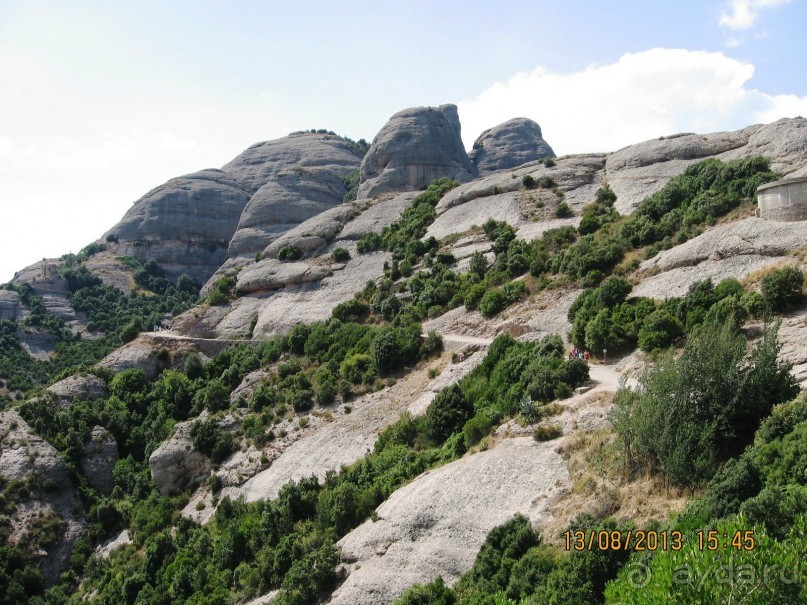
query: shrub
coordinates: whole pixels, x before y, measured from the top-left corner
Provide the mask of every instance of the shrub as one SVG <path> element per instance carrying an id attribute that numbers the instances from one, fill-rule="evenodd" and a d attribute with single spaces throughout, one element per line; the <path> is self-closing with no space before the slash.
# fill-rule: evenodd
<path id="1" fill-rule="evenodd" d="M 370 309 L 366 303 L 357 299 L 353 298 L 338 305 L 333 309 L 332 314 L 333 317 L 343 322 L 359 322 L 369 313 Z"/>
<path id="2" fill-rule="evenodd" d="M 381 236 L 373 232 L 368 232 L 361 237 L 357 242 L 357 251 L 361 254 L 372 252 L 382 248 L 382 241 Z"/>
<path id="3" fill-rule="evenodd" d="M 608 206 L 612 206 L 618 197 L 616 195 L 607 183 L 598 189 L 595 195 L 596 202 Z"/>
<path id="4" fill-rule="evenodd" d="M 479 302 L 479 311 L 486 317 L 490 317 L 496 314 L 506 306 L 508 301 L 505 292 L 499 288 L 495 288 L 488 291 L 484 294 Z"/>
<path id="5" fill-rule="evenodd" d="M 372 359 L 369 355 L 361 353 L 356 353 L 346 358 L 340 365 L 340 375 L 347 381 L 354 384 L 360 384 L 363 380 L 365 375 L 372 366 Z"/>
<path id="6" fill-rule="evenodd" d="M 332 259 L 336 262 L 342 263 L 347 261 L 351 258 L 348 250 L 342 247 L 338 247 L 333 250 L 332 255 Z"/>
<path id="7" fill-rule="evenodd" d="M 638 343 L 641 349 L 645 351 L 650 351 L 666 348 L 673 344 L 675 340 L 683 334 L 683 326 L 679 320 L 671 315 L 663 309 L 659 309 L 650 314 L 644 321 L 638 333 Z"/>
<path id="8" fill-rule="evenodd" d="M 804 282 L 804 275 L 799 269 L 790 266 L 775 270 L 765 276 L 762 281 L 761 290 L 764 301 L 775 311 L 781 311 L 800 302 L 802 298 L 802 289 Z"/>
<path id="9" fill-rule="evenodd" d="M 534 178 L 528 174 L 523 176 L 522 181 L 522 186 L 526 189 L 532 189 L 536 187 L 536 183 Z"/>
<path id="10" fill-rule="evenodd" d="M 799 390 L 787 364 L 779 364 L 777 357 L 780 347 L 777 340 L 778 326 L 766 326 L 762 337 L 747 360 L 746 341 L 728 325 L 704 325 L 690 336 L 679 359 L 670 352 L 656 365 L 647 369 L 640 379 L 640 389 L 635 393 L 623 392 L 617 397 L 613 418 L 614 427 L 623 442 L 628 463 L 644 469 L 658 469 L 675 484 L 690 486 L 703 485 L 713 476 L 718 465 L 725 456 L 750 442 L 762 419 L 769 415 L 774 405 L 792 399 Z"/>
<path id="11" fill-rule="evenodd" d="M 298 260 L 302 258 L 304 254 L 303 250 L 297 247 L 293 246 L 284 246 L 280 248 L 277 254 L 277 259 L 283 262 L 286 262 Z"/>
<path id="12" fill-rule="evenodd" d="M 548 441 L 556 439 L 563 435 L 563 431 L 560 426 L 553 424 L 551 425 L 543 425 L 536 428 L 533 434 L 534 440 L 540 442 Z"/>
<path id="13" fill-rule="evenodd" d="M 466 449 L 471 447 L 477 443 L 483 438 L 490 433 L 494 424 L 493 420 L 488 413 L 482 411 L 466 422 L 462 429 L 463 439 Z"/>
<path id="14" fill-rule="evenodd" d="M 439 392 L 427 409 L 425 426 L 428 435 L 436 443 L 441 444 L 450 436 L 461 429 L 474 413 L 473 406 L 458 386 L 454 385 Z"/>
<path id="15" fill-rule="evenodd" d="M 565 202 L 560 202 L 555 209 L 554 214 L 556 218 L 568 218 L 574 216 L 573 212 L 569 205 Z"/>
<path id="16" fill-rule="evenodd" d="M 201 452 L 211 457 L 214 463 L 218 463 L 227 458 L 232 452 L 235 444 L 232 434 L 226 431 L 212 418 L 194 422 L 190 431 L 194 447 Z"/>

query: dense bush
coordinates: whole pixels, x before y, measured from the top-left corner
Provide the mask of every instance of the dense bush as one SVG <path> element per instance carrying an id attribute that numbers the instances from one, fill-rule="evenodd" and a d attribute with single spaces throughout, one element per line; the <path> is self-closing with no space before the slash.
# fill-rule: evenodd
<path id="1" fill-rule="evenodd" d="M 300 248 L 293 246 L 284 246 L 280 248 L 277 254 L 277 259 L 283 262 L 288 262 L 298 260 L 304 256 L 304 252 Z"/>
<path id="2" fill-rule="evenodd" d="M 780 348 L 776 336 L 779 328 L 767 326 L 762 339 L 752 350 L 750 359 L 746 360 L 746 341 L 735 333 L 731 325 L 704 325 L 690 337 L 679 359 L 669 353 L 642 375 L 640 388 L 636 393 L 622 392 L 617 399 L 613 422 L 624 446 L 628 464 L 661 472 L 675 484 L 691 486 L 702 485 L 713 476 L 720 462 L 749 442 L 762 421 L 776 404 L 789 400 L 799 391 L 787 364 L 780 364 L 776 358 Z"/>
<path id="3" fill-rule="evenodd" d="M 473 405 L 459 387 L 455 385 L 438 393 L 427 409 L 426 420 L 426 429 L 429 436 L 439 445 L 454 433 L 460 430 L 473 414 L 474 410 Z"/>
<path id="4" fill-rule="evenodd" d="M 804 275 L 800 270 L 791 266 L 774 270 L 766 275 L 762 281 L 761 288 L 762 296 L 767 305 L 775 311 L 782 311 L 792 305 L 800 303 L 803 299 L 802 290 L 804 282 Z"/>
<path id="5" fill-rule="evenodd" d="M 348 250 L 342 247 L 338 247 L 333 250 L 332 255 L 332 259 L 336 262 L 343 263 L 351 259 L 350 254 Z"/>

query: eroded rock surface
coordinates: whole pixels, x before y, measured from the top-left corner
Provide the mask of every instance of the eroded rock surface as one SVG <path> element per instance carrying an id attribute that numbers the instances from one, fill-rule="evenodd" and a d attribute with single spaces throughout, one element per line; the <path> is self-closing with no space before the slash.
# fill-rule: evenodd
<path id="1" fill-rule="evenodd" d="M 389 603 L 414 583 L 426 583 L 441 575 L 448 584 L 453 584 L 473 563 L 488 532 L 518 513 L 527 515 L 538 527 L 549 519 L 548 509 L 554 498 L 571 485 L 565 463 L 551 443 L 538 443 L 530 437 L 506 440 L 490 450 L 472 455 L 425 473 L 397 491 L 377 509 L 377 521 L 368 520 L 339 541 L 342 557 L 350 574 L 331 599 L 331 605 L 379 605 Z"/>
<path id="2" fill-rule="evenodd" d="M 485 131 L 477 138 L 469 155 L 478 172 L 479 176 L 483 176 L 499 170 L 512 168 L 547 157 L 554 158 L 555 154 L 551 147 L 543 138 L 540 126 L 535 122 L 527 118 L 515 118 Z"/>
<path id="3" fill-rule="evenodd" d="M 48 387 L 47 391 L 51 393 L 61 404 L 65 405 L 74 400 L 93 400 L 102 399 L 108 396 L 108 389 L 105 382 L 96 376 L 91 374 L 84 374 L 71 376 L 55 383 Z"/>
<path id="4" fill-rule="evenodd" d="M 715 284 L 726 277 L 743 278 L 754 271 L 771 265 L 792 264 L 797 260 L 790 253 L 807 246 L 807 231 L 803 222 L 783 223 L 750 217 L 742 220 L 713 227 L 694 239 L 659 254 L 655 257 L 642 263 L 639 269 L 661 273 L 643 279 L 632 292 L 631 296 L 647 296 L 658 299 L 685 295 L 690 285 L 696 281 L 711 278 Z"/>
<path id="5" fill-rule="evenodd" d="M 149 192 L 134 204 L 119 223 L 104 235 L 118 239 L 118 243 L 109 242 L 109 249 L 120 255 L 131 255 L 144 261 L 152 257 L 164 268 L 169 277 L 176 278 L 182 273 L 187 273 L 204 282 L 226 258 L 227 249 L 249 197 L 232 176 L 220 170 L 208 169 L 173 179 Z"/>
<path id="6" fill-rule="evenodd" d="M 44 519 L 57 517 L 59 521 L 53 545 L 44 550 L 40 549 L 37 554 L 42 558 L 42 573 L 47 584 L 55 583 L 62 571 L 66 570 L 76 541 L 87 531 L 82 506 L 70 481 L 67 469 L 59 454 L 49 443 L 38 436 L 15 410 L 9 410 L 0 414 L 0 476 L 9 481 L 17 479 L 29 484 L 29 496 L 19 503 L 11 517 L 12 533 L 8 539 L 12 544 L 20 541 Z"/>
<path id="7" fill-rule="evenodd" d="M 193 439 L 190 434 L 193 422 L 189 421 L 177 424 L 171 438 L 161 444 L 149 457 L 149 464 L 154 482 L 161 494 L 166 495 L 180 491 L 185 488 L 196 484 L 210 475 L 211 467 L 211 461 L 206 455 L 193 448 Z"/>
<path id="8" fill-rule="evenodd" d="M 456 105 L 442 105 L 438 107 L 417 107 L 404 110 L 394 114 L 376 136 L 361 164 L 361 182 L 357 197 L 365 198 L 388 192 L 413 191 L 423 189 L 432 181 L 446 176 L 466 183 L 474 177 L 475 169 L 464 149 L 460 134 L 460 124 Z"/>
<path id="9" fill-rule="evenodd" d="M 117 444 L 113 436 L 104 427 L 96 426 L 92 430 L 90 437 L 84 447 L 83 455 L 80 461 L 81 468 L 91 485 L 103 495 L 109 495 L 114 487 L 113 471 L 119 457 Z"/>

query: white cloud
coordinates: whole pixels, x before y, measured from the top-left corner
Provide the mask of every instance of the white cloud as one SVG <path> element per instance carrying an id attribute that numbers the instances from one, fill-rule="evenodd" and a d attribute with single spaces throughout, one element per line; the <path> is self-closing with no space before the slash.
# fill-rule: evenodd
<path id="1" fill-rule="evenodd" d="M 753 123 L 769 122 L 779 118 L 807 114 L 807 98 L 790 95 L 771 95 L 746 87 L 754 72 L 753 65 L 727 57 L 723 53 L 660 48 L 622 56 L 616 63 L 589 67 L 577 73 L 557 74 L 540 67 L 530 72 L 518 73 L 506 82 L 494 84 L 476 98 L 460 102 L 459 109 L 465 145 L 470 148 L 473 141 L 483 130 L 514 117 L 525 116 L 540 123 L 545 138 L 559 155 L 596 151 L 612 151 L 633 143 L 679 132 L 708 132 L 737 129 Z"/>
<path id="2" fill-rule="evenodd" d="M 787 4 L 792 0 L 729 0 L 727 8 L 722 11 L 720 16 L 719 23 L 721 26 L 725 26 L 733 30 L 746 30 L 753 26 L 760 14 L 762 10 Z"/>

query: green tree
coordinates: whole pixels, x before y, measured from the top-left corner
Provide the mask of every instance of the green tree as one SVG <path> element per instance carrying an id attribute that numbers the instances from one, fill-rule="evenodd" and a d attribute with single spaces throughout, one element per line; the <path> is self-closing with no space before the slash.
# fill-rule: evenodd
<path id="1" fill-rule="evenodd" d="M 761 288 L 762 295 L 766 303 L 775 311 L 781 311 L 792 305 L 800 303 L 802 299 L 802 290 L 804 282 L 804 274 L 796 267 L 790 266 L 775 270 L 763 277 Z"/>
<path id="2" fill-rule="evenodd" d="M 462 391 L 456 384 L 439 392 L 427 409 L 426 418 L 426 430 L 430 438 L 439 444 L 443 442 L 454 433 L 460 430 L 463 426 L 474 414 L 473 406 Z"/>

